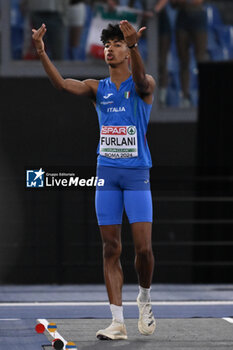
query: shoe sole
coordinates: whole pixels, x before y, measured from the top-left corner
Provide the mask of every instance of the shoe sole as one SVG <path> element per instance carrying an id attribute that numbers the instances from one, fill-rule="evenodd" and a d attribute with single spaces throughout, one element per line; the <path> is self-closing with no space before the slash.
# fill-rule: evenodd
<path id="1" fill-rule="evenodd" d="M 98 336 L 97 334 L 97 338 L 100 340 L 113 340 L 111 338 L 107 337 L 104 335 L 99 334 Z"/>
<path id="2" fill-rule="evenodd" d="M 125 336 L 122 335 L 120 336 L 121 335 L 117 336 L 118 335 L 111 337 L 107 336 L 104 334 L 98 334 L 97 337 L 99 340 L 124 340 L 128 339 L 127 335 Z"/>

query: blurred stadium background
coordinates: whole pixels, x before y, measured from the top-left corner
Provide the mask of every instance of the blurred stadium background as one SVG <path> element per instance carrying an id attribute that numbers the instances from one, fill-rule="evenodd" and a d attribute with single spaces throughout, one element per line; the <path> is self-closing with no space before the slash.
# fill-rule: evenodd
<path id="1" fill-rule="evenodd" d="M 1 165 L 0 184 L 0 284 L 36 284 L 51 283 L 62 284 L 103 283 L 102 268 L 102 248 L 94 208 L 94 191 L 26 189 L 26 169 L 60 169 L 64 170 L 87 169 L 95 173 L 96 151 L 99 132 L 94 108 L 88 100 L 56 91 L 46 77 L 40 64 L 34 55 L 30 40 L 31 30 L 26 13 L 21 12 L 19 0 L 1 0 L 1 34 L 0 89 L 1 93 L 0 144 Z M 208 35 L 207 60 L 197 66 L 191 47 L 190 74 L 190 89 L 192 104 L 189 108 L 179 108 L 180 88 L 178 60 L 174 36 L 167 60 L 169 79 L 166 106 L 161 108 L 156 98 L 148 131 L 148 140 L 154 164 L 151 173 L 151 180 L 154 208 L 153 242 L 156 264 L 153 283 L 232 283 L 233 267 L 233 155 L 233 105 L 232 92 L 233 70 L 233 20 L 232 1 L 205 1 L 208 24 Z M 91 30 L 95 32 L 94 20 L 99 7 L 86 0 L 85 5 L 85 21 L 78 49 L 74 60 L 67 56 L 68 46 L 64 52 L 64 59 L 56 61 L 56 66 L 64 76 L 80 79 L 89 78 L 102 78 L 109 74 L 101 57 L 101 48 L 88 45 Z M 147 20 L 148 31 L 140 46 L 148 71 L 158 79 L 158 38 L 157 21 L 154 17 Z M 126 283 L 137 283 L 133 266 L 134 254 L 128 221 L 125 217 L 122 232 L 123 246 L 122 262 Z M 168 6 L 168 11 L 172 24 L 175 19 L 175 10 Z M 147 10 L 152 8 L 154 1 L 146 1 Z"/>

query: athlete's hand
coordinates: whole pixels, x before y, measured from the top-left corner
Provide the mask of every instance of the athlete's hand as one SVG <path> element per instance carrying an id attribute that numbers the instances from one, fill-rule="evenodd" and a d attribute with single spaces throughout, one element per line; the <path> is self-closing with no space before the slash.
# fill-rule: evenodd
<path id="1" fill-rule="evenodd" d="M 45 34 L 47 30 L 45 24 L 42 24 L 42 25 L 38 30 L 34 29 L 32 29 L 33 34 L 32 37 L 34 41 L 37 52 L 39 55 L 43 53 L 44 51 L 44 46 L 43 37 Z"/>
<path id="2" fill-rule="evenodd" d="M 132 25 L 126 20 L 122 20 L 120 23 L 120 28 L 124 36 L 124 39 L 128 47 L 132 46 L 139 41 L 140 37 L 141 37 L 143 32 L 146 28 L 146 27 L 141 27 L 137 33 L 136 31 Z"/>

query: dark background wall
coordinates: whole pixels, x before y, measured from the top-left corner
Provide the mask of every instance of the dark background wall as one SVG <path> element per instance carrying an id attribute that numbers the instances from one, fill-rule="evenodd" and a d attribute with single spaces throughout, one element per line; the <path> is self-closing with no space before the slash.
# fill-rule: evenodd
<path id="1" fill-rule="evenodd" d="M 0 79 L 1 102 L 0 113 L 0 150 L 1 162 L 0 187 L 0 283 L 102 283 L 102 248 L 94 208 L 94 191 L 26 189 L 25 169 L 49 168 L 86 170 L 95 174 L 96 152 L 99 131 L 94 107 L 88 99 L 74 96 L 55 90 L 47 79 Z M 176 283 L 203 282 L 230 282 L 229 277 L 222 274 L 223 256 L 228 259 L 227 270 L 232 273 L 232 255 L 227 232 L 223 239 L 229 243 L 220 245 L 215 242 L 221 240 L 221 227 L 218 238 L 211 239 L 214 226 L 210 213 L 214 205 L 210 199 L 206 201 L 196 199 L 203 195 L 199 184 L 209 184 L 205 174 L 200 174 L 198 165 L 203 166 L 196 151 L 197 145 L 201 144 L 197 134 L 200 126 L 195 123 L 154 123 L 149 125 L 148 138 L 154 165 L 151 174 L 151 182 L 154 206 L 153 242 L 156 264 L 153 282 L 172 282 Z M 122 261 L 126 283 L 137 283 L 133 267 L 134 253 L 129 226 L 125 216 L 122 230 L 123 248 Z M 227 214 L 222 218 L 230 220 L 232 210 L 228 209 Z M 208 198 L 215 195 L 210 188 Z M 219 263 L 216 263 L 215 254 L 217 250 Z M 211 220 L 209 224 L 203 224 L 203 220 Z M 232 223 L 228 223 L 228 233 L 232 227 Z"/>

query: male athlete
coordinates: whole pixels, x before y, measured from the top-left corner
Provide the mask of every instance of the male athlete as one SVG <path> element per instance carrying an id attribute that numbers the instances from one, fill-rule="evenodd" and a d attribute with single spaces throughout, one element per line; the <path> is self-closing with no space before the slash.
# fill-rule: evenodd
<path id="1" fill-rule="evenodd" d="M 149 178 L 149 170 L 151 166 L 151 158 L 146 139 L 146 133 L 152 105 L 155 82 L 152 76 L 146 74 L 137 43 L 145 27 L 136 32 L 132 25 L 124 19 L 119 25 L 110 25 L 102 31 L 101 39 L 104 45 L 105 62 L 109 65 L 110 78 L 100 80 L 89 79 L 82 81 L 70 79 L 63 79 L 48 57 L 44 48 L 43 37 L 46 32 L 46 27 L 44 23 L 38 30 L 33 29 L 33 37 L 38 55 L 51 81 L 56 88 L 75 94 L 89 97 L 95 104 L 99 120 L 100 132 L 100 140 L 98 148 L 97 177 L 105 179 L 105 187 L 97 188 L 95 201 L 97 217 L 103 244 L 103 253 L 104 275 L 112 316 L 112 323 L 108 328 L 100 330 L 95 334 L 101 340 L 110 339 L 127 339 L 127 333 L 123 317 L 122 296 L 123 274 L 120 261 L 121 249 L 121 226 L 123 209 L 125 208 L 131 226 L 135 250 L 135 266 L 139 283 L 139 293 L 137 300 L 139 311 L 138 328 L 141 334 L 148 335 L 154 333 L 156 325 L 151 306 L 150 292 L 154 263 L 151 240 L 152 230 L 152 203 Z M 129 58 L 131 66 L 131 72 L 129 68 Z"/>

